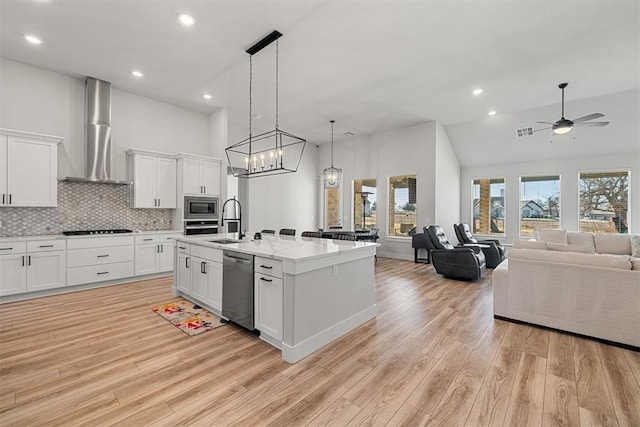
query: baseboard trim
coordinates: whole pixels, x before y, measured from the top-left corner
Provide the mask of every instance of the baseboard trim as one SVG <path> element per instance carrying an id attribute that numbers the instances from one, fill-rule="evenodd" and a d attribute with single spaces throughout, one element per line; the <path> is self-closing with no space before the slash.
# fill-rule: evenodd
<path id="1" fill-rule="evenodd" d="M 596 337 L 586 335 L 578 333 L 555 328 L 524 321 L 506 317 L 494 314 L 493 318 L 520 324 L 522 324 L 566 334 L 581 338 L 588 339 L 600 342 L 609 345 L 634 351 L 640 352 L 640 347 L 608 340 Z"/>

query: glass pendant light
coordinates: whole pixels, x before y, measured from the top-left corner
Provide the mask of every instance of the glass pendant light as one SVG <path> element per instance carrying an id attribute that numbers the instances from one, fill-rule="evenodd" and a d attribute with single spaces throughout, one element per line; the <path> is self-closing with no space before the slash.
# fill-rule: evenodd
<path id="1" fill-rule="evenodd" d="M 323 172 L 323 180 L 325 189 L 336 189 L 340 188 L 342 177 L 342 169 L 334 167 L 333 156 L 334 132 L 334 126 L 335 120 L 330 120 L 331 126 L 331 165 L 329 168 L 325 168 Z"/>

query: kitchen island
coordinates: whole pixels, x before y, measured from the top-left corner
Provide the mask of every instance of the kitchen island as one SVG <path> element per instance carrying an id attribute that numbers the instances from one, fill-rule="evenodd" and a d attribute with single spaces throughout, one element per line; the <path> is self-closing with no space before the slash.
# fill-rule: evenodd
<path id="1" fill-rule="evenodd" d="M 174 276 L 173 294 L 183 296 L 206 307 L 217 314 L 222 315 L 222 263 L 223 249 L 254 256 L 254 309 L 255 329 L 260 330 L 260 338 L 281 350 L 283 359 L 288 362 L 295 363 L 374 317 L 376 313 L 375 296 L 374 259 L 378 243 L 358 242 L 290 236 L 264 235 L 261 240 L 248 240 L 238 241 L 235 234 L 176 237 L 176 266 Z"/>

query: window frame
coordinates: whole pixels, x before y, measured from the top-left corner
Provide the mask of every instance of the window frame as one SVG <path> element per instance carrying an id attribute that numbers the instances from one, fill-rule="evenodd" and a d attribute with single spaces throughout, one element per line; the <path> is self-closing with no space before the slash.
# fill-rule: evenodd
<path id="1" fill-rule="evenodd" d="M 522 215 L 521 210 L 520 203 L 523 199 L 522 188 L 522 178 L 539 178 L 557 176 L 558 178 L 558 189 L 559 193 L 558 200 L 558 227 L 553 229 L 562 230 L 562 219 L 563 215 L 561 207 L 562 203 L 562 174 L 558 173 L 541 173 L 543 174 L 528 175 L 524 176 L 522 175 L 518 177 L 518 202 L 517 206 L 518 216 L 518 234 L 519 238 L 531 238 L 535 235 L 533 233 L 530 235 L 522 234 Z"/>
<path id="2" fill-rule="evenodd" d="M 632 168 L 626 167 L 627 168 L 611 169 L 605 169 L 595 170 L 591 169 L 587 170 L 579 170 L 577 174 L 577 181 L 576 179 L 577 186 L 576 190 L 577 194 L 577 230 L 581 232 L 581 197 L 580 190 L 581 174 L 597 174 L 618 173 L 627 172 L 627 213 L 626 217 L 627 225 L 627 234 L 631 229 L 632 217 L 631 213 L 632 209 L 632 187 L 633 183 L 632 176 Z M 613 233 L 602 233 L 605 234 L 615 234 Z"/>
<path id="3" fill-rule="evenodd" d="M 471 211 L 470 216 L 472 223 L 470 224 L 470 228 L 474 236 L 493 238 L 506 238 L 507 232 L 507 220 L 508 216 L 507 199 L 508 201 L 507 192 L 507 176 L 494 176 L 492 177 L 479 177 L 471 178 L 471 204 L 470 209 Z M 474 213 L 474 181 L 483 180 L 498 180 L 502 179 L 504 187 L 503 206 L 503 233 L 491 233 L 487 234 L 481 233 L 476 233 L 474 229 L 475 218 Z"/>
<path id="4" fill-rule="evenodd" d="M 415 212 L 416 218 L 416 222 L 415 226 L 417 230 L 419 214 L 418 213 L 418 178 L 419 174 L 415 172 L 413 173 L 409 173 L 390 175 L 386 176 L 386 194 L 387 202 L 386 206 L 387 210 L 386 231 L 387 240 L 407 241 L 413 238 L 409 235 L 402 235 L 390 234 L 390 227 L 392 223 L 390 215 L 390 190 L 391 179 L 398 177 L 415 177 L 416 183 L 416 202 L 415 204 L 416 208 Z M 394 203 L 394 219 L 393 224 L 395 224 L 395 200 Z"/>
<path id="5" fill-rule="evenodd" d="M 380 205 L 377 203 L 379 194 L 378 187 L 378 181 L 376 177 L 371 178 L 363 178 L 353 179 L 351 182 L 351 193 L 352 197 L 351 200 L 352 204 L 351 215 L 351 225 L 353 230 L 356 230 L 356 218 L 355 216 L 356 210 L 356 194 L 361 194 L 355 191 L 355 187 L 356 181 L 375 181 L 375 187 L 368 186 L 366 187 L 375 188 L 376 202 L 376 221 L 374 227 L 379 229 L 378 220 L 377 209 Z M 360 222 L 357 225 L 360 226 Z M 366 226 L 366 220 L 365 223 Z"/>

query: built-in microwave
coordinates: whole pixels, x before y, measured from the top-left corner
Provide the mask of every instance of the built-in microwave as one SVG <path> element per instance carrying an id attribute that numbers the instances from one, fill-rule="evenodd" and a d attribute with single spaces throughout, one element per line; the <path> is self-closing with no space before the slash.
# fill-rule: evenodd
<path id="1" fill-rule="evenodd" d="M 218 205 L 219 207 L 219 199 L 216 197 L 208 197 L 186 196 L 184 198 L 184 220 L 217 220 L 219 216 Z"/>

